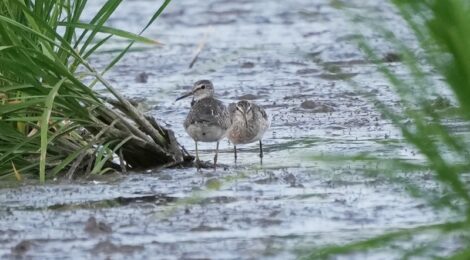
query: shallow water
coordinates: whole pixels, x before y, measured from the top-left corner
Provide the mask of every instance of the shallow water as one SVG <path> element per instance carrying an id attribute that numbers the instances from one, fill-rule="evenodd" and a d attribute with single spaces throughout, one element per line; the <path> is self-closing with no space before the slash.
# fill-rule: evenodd
<path id="1" fill-rule="evenodd" d="M 181 127 L 191 100 L 172 102 L 196 80 L 206 78 L 214 82 L 218 97 L 227 104 L 242 98 L 249 98 L 265 107 L 273 122 L 264 140 L 265 158 L 260 166 L 257 144 L 240 146 L 238 164 L 234 164 L 231 146 L 223 140 L 219 160 L 224 166 L 214 172 L 208 169 L 199 174 L 195 169 L 171 169 L 100 178 L 94 181 L 67 183 L 60 181 L 43 186 L 26 185 L 0 191 L 0 257 L 67 258 L 101 258 L 224 259 L 294 259 L 299 249 L 314 248 L 331 243 L 344 243 L 392 230 L 437 222 L 450 216 L 445 212 L 435 213 L 421 200 L 410 197 L 403 187 L 383 178 L 365 176 L 356 166 L 339 163 L 333 167 L 327 166 L 308 155 L 327 153 L 350 155 L 364 151 L 382 157 L 420 158 L 412 150 L 401 143 L 399 133 L 375 110 L 365 97 L 350 87 L 344 79 L 353 78 L 371 95 L 378 95 L 392 106 L 398 105 L 387 84 L 371 64 L 364 61 L 353 40 L 356 30 L 345 13 L 335 8 L 335 1 L 294 0 L 286 4 L 281 1 L 237 1 L 218 0 L 202 1 L 173 1 L 158 22 L 144 35 L 164 42 L 162 47 L 137 46 L 139 51 L 130 52 L 106 77 L 126 96 L 145 100 L 148 112 L 173 129 L 181 143 L 192 152 L 193 143 Z M 111 21 L 111 25 L 137 32 L 156 8 L 153 0 L 127 1 Z M 349 5 L 356 11 L 381 16 L 399 29 L 402 22 L 388 5 L 374 1 L 350 1 Z M 92 60 L 92 64 L 100 68 L 126 42 L 116 41 Z M 380 48 L 384 56 L 392 50 L 370 30 L 360 30 Z M 193 53 L 206 33 L 208 41 L 193 68 L 188 69 Z M 212 160 L 214 144 L 203 144 L 201 156 L 206 160 Z M 434 187 L 426 174 L 413 177 L 424 186 Z M 401 38 L 412 41 L 406 31 L 400 29 Z M 139 82 L 141 73 L 148 73 L 147 83 Z M 401 63 L 389 63 L 396 71 L 401 72 Z M 391 251 L 381 257 L 394 258 Z M 98 6 L 102 1 L 92 1 Z"/>

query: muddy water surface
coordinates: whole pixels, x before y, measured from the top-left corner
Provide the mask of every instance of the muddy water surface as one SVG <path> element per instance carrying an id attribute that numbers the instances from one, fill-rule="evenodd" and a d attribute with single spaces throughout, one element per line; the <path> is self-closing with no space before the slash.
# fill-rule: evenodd
<path id="1" fill-rule="evenodd" d="M 162 17 L 145 35 L 165 43 L 159 48 L 138 45 L 106 76 L 126 96 L 143 100 L 149 113 L 174 130 L 180 142 L 189 150 L 194 150 L 193 141 L 185 134 L 182 124 L 191 100 L 173 101 L 195 81 L 206 78 L 214 82 L 218 98 L 227 103 L 243 98 L 252 100 L 265 107 L 273 123 L 264 140 L 265 160 L 260 166 L 257 144 L 240 146 L 239 161 L 235 165 L 231 148 L 227 141 L 222 142 L 219 160 L 224 166 L 215 171 L 205 170 L 200 174 L 194 169 L 173 169 L 135 173 L 127 176 L 104 177 L 93 181 L 66 183 L 61 181 L 43 186 L 28 185 L 0 190 L 0 258 L 16 257 L 37 258 L 87 258 L 236 259 L 289 259 L 297 257 L 298 249 L 314 248 L 331 243 L 345 243 L 391 230 L 436 222 L 448 215 L 435 213 L 420 200 L 410 197 L 403 187 L 377 177 L 367 177 L 364 172 L 342 162 L 330 168 L 308 155 L 327 153 L 345 155 L 366 152 L 385 157 L 417 158 L 412 150 L 403 146 L 398 133 L 370 104 L 365 97 L 350 87 L 344 80 L 352 78 L 361 84 L 369 95 L 379 95 L 391 105 L 396 107 L 396 101 L 386 83 L 371 64 L 365 62 L 353 41 L 355 33 L 354 27 L 343 11 L 336 9 L 337 1 L 318 0 L 268 1 L 189 0 L 172 2 Z M 111 21 L 111 25 L 135 31 L 142 27 L 155 9 L 155 1 L 128 0 Z M 368 1 L 348 1 L 353 10 L 379 16 L 400 28 L 401 22 L 389 6 Z M 91 61 L 96 67 L 107 63 L 124 42 L 116 41 Z M 371 41 L 382 48 L 384 57 L 391 51 L 373 32 L 361 30 Z M 207 42 L 192 70 L 187 68 L 198 45 L 207 36 Z M 202 144 L 203 160 L 212 160 L 214 144 Z M 426 176 L 420 176 L 422 185 L 433 185 Z M 388 64 L 399 72 L 402 66 L 398 61 Z M 405 31 L 396 29 L 404 39 L 409 38 Z M 393 252 L 385 252 L 385 258 L 394 258 Z M 102 0 L 92 4 L 98 6 Z"/>

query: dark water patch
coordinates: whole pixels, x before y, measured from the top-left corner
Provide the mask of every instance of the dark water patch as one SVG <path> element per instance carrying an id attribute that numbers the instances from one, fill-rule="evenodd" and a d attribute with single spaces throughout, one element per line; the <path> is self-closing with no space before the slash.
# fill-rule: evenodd
<path id="1" fill-rule="evenodd" d="M 277 183 L 279 182 L 279 178 L 275 176 L 268 176 L 270 177 L 258 179 L 254 180 L 254 183 L 261 184 L 266 184 Z"/>
<path id="2" fill-rule="evenodd" d="M 311 68 L 307 68 L 305 69 L 301 69 L 296 71 L 297 76 L 298 75 L 302 75 L 315 74 L 319 72 L 319 71 L 320 70 Z"/>
<path id="3" fill-rule="evenodd" d="M 190 229 L 191 232 L 207 232 L 220 231 L 224 231 L 228 230 L 222 227 L 214 227 L 208 226 L 201 224 L 200 226 L 193 228 Z"/>
<path id="4" fill-rule="evenodd" d="M 359 74 L 355 73 L 345 73 L 327 74 L 326 73 L 318 75 L 319 78 L 326 80 L 347 80 L 352 78 Z"/>
<path id="5" fill-rule="evenodd" d="M 273 219 L 268 219 L 262 218 L 264 219 L 260 219 L 256 220 L 256 225 L 261 227 L 264 228 L 275 226 L 278 226 L 282 224 L 282 222 L 281 220 Z"/>
<path id="6" fill-rule="evenodd" d="M 112 228 L 107 224 L 106 223 L 101 221 L 97 221 L 95 217 L 90 217 L 87 221 L 84 229 L 87 233 L 95 235 L 100 234 L 105 234 L 110 233 L 112 232 Z"/>
<path id="7" fill-rule="evenodd" d="M 292 200 L 308 200 L 316 198 L 323 198 L 323 199 L 328 197 L 328 194 L 320 193 L 315 193 L 311 194 L 302 194 L 296 195 L 291 197 Z"/>
<path id="8" fill-rule="evenodd" d="M 344 126 L 349 127 L 359 127 L 370 126 L 371 124 L 371 122 L 369 118 L 359 117 L 361 118 L 354 118 L 349 120 L 345 122 Z"/>
<path id="9" fill-rule="evenodd" d="M 114 207 L 127 206 L 131 204 L 141 204 L 150 203 L 156 205 L 165 205 L 171 202 L 175 202 L 177 198 L 167 196 L 162 194 L 155 195 L 151 195 L 131 197 L 119 197 L 111 199 L 102 200 L 96 201 L 90 201 L 81 203 L 63 204 L 57 204 L 46 207 L 51 210 L 61 210 L 84 209 L 88 209 L 107 208 Z"/>
<path id="10" fill-rule="evenodd" d="M 322 31 L 315 31 L 304 33 L 302 36 L 305 38 L 313 37 L 317 37 L 321 35 L 322 34 L 328 33 L 328 31 L 326 30 Z"/>
<path id="11" fill-rule="evenodd" d="M 259 96 L 251 94 L 247 94 L 240 96 L 236 99 L 241 100 L 255 100 L 260 98 Z"/>
<path id="12" fill-rule="evenodd" d="M 103 242 L 98 242 L 93 248 L 91 251 L 93 254 L 98 255 L 102 254 L 109 255 L 118 254 L 131 255 L 140 251 L 144 250 L 144 246 L 138 246 L 121 244 L 117 244 L 113 243 L 110 241 L 101 241 Z"/>
<path id="13" fill-rule="evenodd" d="M 383 58 L 383 61 L 386 62 L 390 63 L 394 62 L 398 62 L 402 61 L 402 57 L 401 55 L 397 53 L 389 52 L 388 54 L 387 52 Z"/>
<path id="14" fill-rule="evenodd" d="M 241 64 L 240 67 L 244 69 L 250 69 L 255 67 L 255 63 L 251 62 L 245 62 Z"/>
<path id="15" fill-rule="evenodd" d="M 306 100 L 308 101 L 303 101 L 300 106 L 303 109 L 307 110 L 311 112 L 318 113 L 330 113 L 336 111 L 336 110 L 333 105 L 329 104 L 325 104 L 321 102 L 311 101 L 313 100 Z"/>
<path id="16" fill-rule="evenodd" d="M 428 109 L 434 112 L 440 110 L 442 110 L 447 109 L 452 107 L 451 101 L 447 98 L 445 97 L 439 96 L 429 102 L 429 104 Z"/>
<path id="17" fill-rule="evenodd" d="M 137 74 L 135 78 L 135 81 L 138 83 L 147 83 L 148 81 L 149 76 L 153 74 L 145 72 L 140 72 L 142 73 Z"/>
<path id="18" fill-rule="evenodd" d="M 227 204 L 232 203 L 237 201 L 238 199 L 234 197 L 224 196 L 214 196 L 216 197 L 211 197 L 202 199 L 197 203 L 201 205 L 216 204 L 218 205 L 223 204 Z"/>
<path id="19" fill-rule="evenodd" d="M 36 244 L 32 241 L 28 240 L 23 240 L 20 242 L 11 249 L 11 253 L 16 256 L 20 256 L 23 255 L 32 249 L 35 245 Z"/>
<path id="20" fill-rule="evenodd" d="M 283 100 L 300 100 L 308 98 L 314 96 L 314 94 L 298 94 L 294 95 L 288 96 L 283 97 Z"/>
<path id="21" fill-rule="evenodd" d="M 328 66 L 334 65 L 335 66 L 350 67 L 356 65 L 371 64 L 372 62 L 366 60 L 356 59 L 354 60 L 349 60 L 331 61 L 326 61 L 322 62 L 323 65 Z"/>

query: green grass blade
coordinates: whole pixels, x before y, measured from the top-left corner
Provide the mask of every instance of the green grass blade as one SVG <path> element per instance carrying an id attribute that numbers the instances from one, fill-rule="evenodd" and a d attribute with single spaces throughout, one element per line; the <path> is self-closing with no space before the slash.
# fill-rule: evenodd
<path id="1" fill-rule="evenodd" d="M 61 26 L 78 28 L 96 31 L 98 32 L 111 34 L 117 36 L 138 42 L 140 42 L 150 44 L 159 44 L 159 42 L 142 36 L 122 30 L 105 26 L 98 27 L 92 24 L 80 23 L 72 23 L 60 22 L 59 25 Z"/>
<path id="2" fill-rule="evenodd" d="M 50 92 L 46 100 L 45 107 L 43 115 L 40 126 L 41 145 L 40 164 L 40 182 L 43 183 L 45 182 L 45 177 L 46 159 L 48 144 L 49 121 L 51 114 L 53 106 L 54 100 L 58 93 L 58 91 L 62 84 L 64 83 L 65 79 L 63 79 L 57 83 Z"/>

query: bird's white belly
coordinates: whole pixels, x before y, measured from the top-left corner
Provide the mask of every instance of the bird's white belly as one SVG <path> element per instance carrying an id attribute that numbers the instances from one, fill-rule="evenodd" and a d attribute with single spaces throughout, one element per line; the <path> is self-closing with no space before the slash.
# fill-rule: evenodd
<path id="1" fill-rule="evenodd" d="M 207 142 L 215 142 L 220 140 L 225 136 L 226 132 L 226 130 L 225 130 L 220 127 L 212 125 L 210 126 L 205 125 L 201 124 L 190 124 L 186 129 L 187 133 L 196 141 Z"/>

